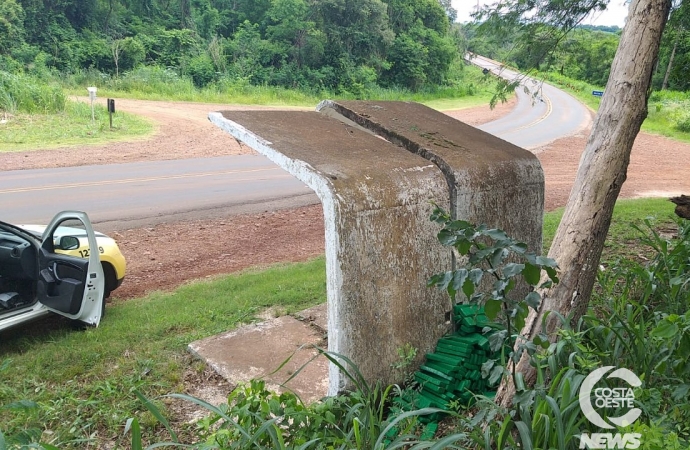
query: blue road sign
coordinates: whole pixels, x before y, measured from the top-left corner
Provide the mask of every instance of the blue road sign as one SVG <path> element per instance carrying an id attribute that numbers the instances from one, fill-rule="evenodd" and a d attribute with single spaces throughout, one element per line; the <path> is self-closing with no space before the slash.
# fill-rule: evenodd
<path id="1" fill-rule="evenodd" d="M 600 91 L 595 90 L 591 92 L 593 96 L 602 97 L 604 92 L 605 91 Z"/>

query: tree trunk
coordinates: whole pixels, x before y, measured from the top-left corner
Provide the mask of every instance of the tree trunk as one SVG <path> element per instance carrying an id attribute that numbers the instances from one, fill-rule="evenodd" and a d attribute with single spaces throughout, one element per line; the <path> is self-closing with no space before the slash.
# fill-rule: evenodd
<path id="1" fill-rule="evenodd" d="M 121 52 L 122 48 L 121 43 L 122 45 L 122 41 L 118 39 L 118 40 L 113 41 L 111 45 L 112 54 L 116 70 L 116 78 L 119 78 L 119 59 Z"/>
<path id="2" fill-rule="evenodd" d="M 673 64 L 678 43 L 680 39 L 680 32 L 676 37 L 667 67 L 662 85 L 661 90 L 666 90 L 668 85 L 668 81 L 671 71 Z"/>
<path id="3" fill-rule="evenodd" d="M 632 145 L 647 114 L 647 102 L 655 63 L 658 55 L 661 37 L 671 6 L 671 0 L 633 0 L 630 6 L 629 15 L 613 63 L 603 99 L 593 125 L 563 217 L 557 231 L 548 256 L 555 259 L 560 267 L 560 283 L 541 293 L 543 299 L 538 312 L 531 311 L 521 335 L 531 339 L 542 331 L 542 322 L 550 339 L 555 341 L 560 324 L 555 315 L 544 316 L 547 311 L 555 311 L 575 322 L 587 309 L 604 243 L 609 227 L 615 203 L 626 176 Z M 509 405 L 515 392 L 512 380 L 503 380 L 495 401 L 504 406 Z M 535 382 L 536 374 L 525 353 L 515 369 L 525 375 L 525 381 L 531 385 Z"/>

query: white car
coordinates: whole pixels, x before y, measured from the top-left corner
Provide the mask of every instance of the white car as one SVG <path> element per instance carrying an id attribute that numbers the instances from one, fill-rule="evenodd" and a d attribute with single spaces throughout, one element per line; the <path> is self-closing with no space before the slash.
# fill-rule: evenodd
<path id="1" fill-rule="evenodd" d="M 89 325 L 97 326 L 101 319 L 105 304 L 105 278 L 98 251 L 89 252 L 88 257 L 79 257 L 62 253 L 61 237 L 55 233 L 62 224 L 69 223 L 72 227 L 75 222 L 86 232 L 90 249 L 98 248 L 95 232 L 86 213 L 74 211 L 64 211 L 57 214 L 46 228 L 41 238 L 20 227 L 0 222 L 0 331 L 47 315 L 52 312 Z"/>

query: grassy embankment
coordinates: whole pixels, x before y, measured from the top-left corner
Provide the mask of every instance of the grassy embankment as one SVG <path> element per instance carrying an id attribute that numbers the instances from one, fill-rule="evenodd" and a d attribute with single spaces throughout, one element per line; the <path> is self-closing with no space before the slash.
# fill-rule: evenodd
<path id="1" fill-rule="evenodd" d="M 642 131 L 660 135 L 684 142 L 690 142 L 690 93 L 661 91 L 652 93 L 649 102 L 649 113 L 642 126 Z M 601 98 L 593 96 L 592 92 L 596 90 L 603 91 L 605 87 L 597 86 L 564 77 L 551 73 L 543 76 L 548 82 L 566 91 L 596 111 L 601 103 Z"/>
<path id="2" fill-rule="evenodd" d="M 100 105 L 94 105 L 93 117 L 90 105 L 69 101 L 62 87 L 56 80 L 48 81 L 26 75 L 16 75 L 0 71 L 0 152 L 15 152 L 28 150 L 56 148 L 64 146 L 98 144 L 119 140 L 140 138 L 153 132 L 153 125 L 146 120 L 136 116 L 122 113 L 116 114 L 113 119 L 113 125 L 111 129 L 106 108 Z"/>

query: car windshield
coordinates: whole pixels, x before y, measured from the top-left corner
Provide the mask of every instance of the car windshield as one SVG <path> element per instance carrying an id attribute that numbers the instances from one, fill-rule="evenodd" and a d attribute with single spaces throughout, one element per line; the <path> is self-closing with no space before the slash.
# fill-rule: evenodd
<path id="1" fill-rule="evenodd" d="M 3 231 L 2 228 L 11 228 L 12 230 L 27 234 L 28 234 L 39 239 L 41 238 L 41 234 L 31 230 L 28 230 L 20 226 L 14 225 L 4 222 L 0 222 L 0 231 Z"/>

